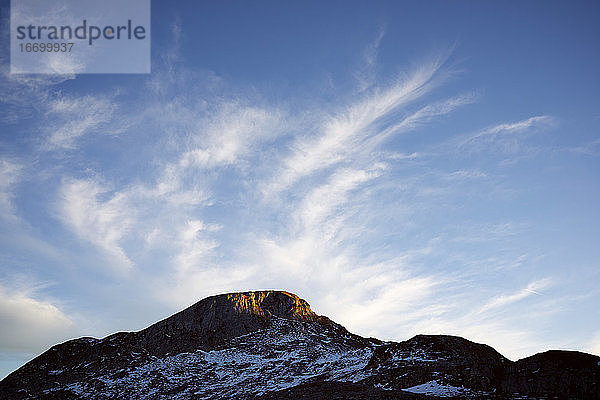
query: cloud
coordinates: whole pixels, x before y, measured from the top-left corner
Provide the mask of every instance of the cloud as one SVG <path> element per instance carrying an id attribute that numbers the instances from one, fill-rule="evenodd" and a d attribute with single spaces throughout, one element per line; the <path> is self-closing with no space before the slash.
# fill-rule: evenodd
<path id="1" fill-rule="evenodd" d="M 17 218 L 15 212 L 13 200 L 16 197 L 12 191 L 13 186 L 20 178 L 22 167 L 20 164 L 4 159 L 0 158 L 0 218 L 6 221 L 16 222 Z"/>
<path id="2" fill-rule="evenodd" d="M 446 175 L 446 179 L 453 180 L 464 180 L 477 179 L 484 178 L 488 176 L 485 172 L 483 172 L 476 170 L 468 170 L 463 169 L 452 172 Z"/>
<path id="3" fill-rule="evenodd" d="M 30 118 L 43 108 L 44 103 L 51 97 L 52 92 L 57 85 L 76 78 L 74 74 L 15 74 L 10 72 L 10 50 L 9 41 L 5 39 L 0 56 L 0 94 L 0 123 L 13 124 Z M 0 34 L 7 39 L 10 35 L 10 13 L 17 11 L 9 7 L 3 7 L 0 11 L 0 18 L 3 22 L 0 26 Z"/>
<path id="4" fill-rule="evenodd" d="M 482 137 L 503 134 L 518 133 L 533 127 L 543 127 L 551 125 L 555 122 L 551 116 L 543 115 L 528 118 L 528 119 L 512 123 L 504 123 L 487 128 L 471 137 L 470 140 L 476 139 Z"/>
<path id="5" fill-rule="evenodd" d="M 378 164 L 369 170 L 363 170 L 341 169 L 337 171 L 332 175 L 327 183 L 314 189 L 302 200 L 296 218 L 300 220 L 302 228 L 309 232 L 316 232 L 325 227 L 331 231 L 332 227 L 331 220 L 333 214 L 338 214 L 343 210 L 336 210 L 346 203 L 348 194 L 369 181 L 380 176 L 382 171 L 386 168 L 385 164 Z M 340 220 L 334 225 L 339 225 Z"/>
<path id="6" fill-rule="evenodd" d="M 574 153 L 583 154 L 593 156 L 600 154 L 600 139 L 596 139 L 584 144 L 579 146 L 568 148 L 567 150 Z"/>
<path id="7" fill-rule="evenodd" d="M 97 132 L 102 128 L 106 129 L 106 124 L 112 120 L 114 114 L 117 108 L 113 98 L 87 95 L 80 97 L 68 97 L 62 96 L 48 102 L 47 107 L 47 114 L 52 122 L 46 129 L 49 136 L 45 145 L 48 150 L 64 149 L 74 149 L 77 140 L 87 134 Z"/>
<path id="8" fill-rule="evenodd" d="M 600 356 L 600 331 L 597 331 L 590 340 L 586 350 L 593 354 L 598 355 Z"/>
<path id="9" fill-rule="evenodd" d="M 177 243 L 178 252 L 174 261 L 174 265 L 177 273 L 187 279 L 186 273 L 190 272 L 202 265 L 202 261 L 206 260 L 209 253 L 212 253 L 212 250 L 218 247 L 218 242 L 207 237 L 206 233 L 214 232 L 220 230 L 220 226 L 214 224 L 208 225 L 199 220 L 188 220 L 185 224 L 178 232 Z"/>
<path id="10" fill-rule="evenodd" d="M 18 65 L 11 66 L 11 73 L 16 74 L 26 74 L 31 73 L 31 70 L 50 75 L 58 74 L 71 75 L 85 70 L 86 63 L 84 55 L 87 55 L 88 59 L 90 55 L 89 50 L 82 54 L 72 54 L 67 57 L 61 53 L 55 53 L 49 52 L 43 53 L 39 53 L 39 56 L 33 62 L 23 69 L 19 69 Z"/>
<path id="11" fill-rule="evenodd" d="M 315 128 L 316 134 L 299 137 L 291 146 L 291 154 L 283 160 L 283 166 L 274 179 L 264 190 L 267 195 L 285 190 L 302 178 L 346 160 L 355 159 L 373 150 L 373 146 L 391 134 L 397 132 L 403 127 L 410 128 L 415 126 L 419 120 L 449 111 L 453 106 L 431 106 L 421 110 L 415 115 L 395 124 L 397 115 L 402 107 L 420 98 L 433 89 L 437 83 L 436 76 L 445 59 L 439 58 L 416 69 L 405 78 L 400 80 L 387 89 L 379 90 L 344 108 L 334 115 L 327 117 L 325 121 Z M 454 103 L 464 103 L 464 101 L 455 101 Z"/>
<path id="12" fill-rule="evenodd" d="M 359 333 L 368 334 L 399 332 L 411 321 L 445 313 L 451 307 L 435 300 L 435 289 L 447 284 L 447 278 L 435 271 L 427 272 L 417 268 L 418 261 L 429 253 L 428 244 L 422 245 L 419 251 L 398 249 L 382 251 L 388 244 L 380 241 L 373 249 L 364 244 L 384 228 L 380 224 L 390 224 L 390 215 L 397 216 L 393 210 L 399 207 L 410 208 L 414 205 L 392 196 L 378 199 L 376 195 L 393 187 L 413 187 L 391 175 L 389 163 L 403 161 L 410 162 L 421 157 L 416 152 L 405 154 L 379 150 L 390 136 L 424 126 L 437 117 L 451 113 L 461 106 L 474 102 L 478 96 L 474 93 L 462 94 L 439 101 L 430 101 L 410 110 L 411 104 L 424 98 L 445 76 L 440 70 L 444 58 L 440 58 L 434 62 L 423 65 L 387 89 L 375 89 L 358 100 L 339 105 L 337 112 L 318 114 L 315 118 L 286 121 L 289 131 L 301 133 L 293 137 L 288 153 L 279 158 L 272 174 L 254 177 L 264 197 L 261 202 L 250 206 L 267 215 L 273 214 L 276 224 L 259 225 L 241 242 L 242 249 L 224 270 L 235 271 L 242 282 L 229 279 L 231 287 L 279 288 L 313 294 L 313 306 Z M 486 176 L 482 171 L 461 170 L 447 179 L 473 179 Z"/>
<path id="13" fill-rule="evenodd" d="M 510 154 L 515 153 L 523 149 L 524 133 L 539 131 L 548 129 L 556 125 L 556 119 L 547 115 L 533 116 L 527 119 L 511 123 L 503 123 L 486 128 L 473 134 L 463 136 L 453 140 L 457 146 L 461 151 L 473 152 L 486 151 L 497 151 Z"/>
<path id="14" fill-rule="evenodd" d="M 254 146 L 263 141 L 275 137 L 280 123 L 280 117 L 276 111 L 250 106 L 244 106 L 233 103 L 223 103 L 218 105 L 218 111 L 205 123 L 198 123 L 197 139 L 195 144 L 201 146 L 185 152 L 181 157 L 179 164 L 181 168 L 195 167 L 208 168 L 233 164 L 238 161 L 240 157 L 251 153 L 255 150 Z"/>
<path id="15" fill-rule="evenodd" d="M 332 318 L 354 332 L 365 335 L 375 335 L 399 338 L 391 332 L 402 333 L 410 322 L 431 314 L 435 303 L 436 289 L 445 284 L 445 278 L 432 274 L 414 273 L 413 263 L 420 256 L 413 251 L 377 262 L 377 254 L 361 255 L 357 254 L 350 243 L 328 241 L 320 236 L 307 233 L 299 237 L 288 240 L 282 239 L 262 239 L 252 244 L 255 254 L 251 259 L 255 273 L 246 278 L 246 283 L 251 282 L 256 287 L 288 289 L 301 294 L 311 294 L 309 300 L 316 311 Z"/>
<path id="16" fill-rule="evenodd" d="M 117 193 L 111 196 L 109 191 L 94 180 L 72 179 L 63 182 L 60 192 L 60 201 L 58 205 L 58 216 L 62 223 L 68 227 L 80 237 L 90 242 L 106 252 L 117 266 L 125 271 L 133 267 L 133 263 L 126 254 L 119 243 L 132 226 L 135 210 L 127 206 L 127 197 L 121 193 Z M 100 197 L 108 197 L 107 201 L 101 201 Z"/>
<path id="17" fill-rule="evenodd" d="M 412 130 L 424 125 L 436 117 L 448 114 L 460 107 L 474 102 L 477 98 L 476 93 L 467 93 L 452 98 L 426 105 L 402 119 L 397 123 L 389 126 L 368 140 L 367 148 L 372 148 L 383 143 L 387 139 L 391 136 Z"/>
<path id="18" fill-rule="evenodd" d="M 56 306 L 48 301 L 35 299 L 32 289 L 18 290 L 12 290 L 0 285 L 0 324 L 4 327 L 0 331 L 0 350 L 8 352 L 31 352 L 36 353 L 43 349 L 68 338 L 75 333 L 76 329 L 73 321 Z"/>
<path id="19" fill-rule="evenodd" d="M 223 101 L 211 106 L 211 110 L 218 110 L 212 115 L 196 114 L 189 108 L 168 109 L 159 116 L 161 121 L 172 121 L 171 128 L 182 133 L 172 135 L 170 139 L 174 147 L 172 161 L 157 153 L 156 178 L 117 187 L 109 187 L 102 184 L 95 178 L 79 179 L 69 178 L 63 180 L 57 204 L 57 214 L 62 223 L 80 238 L 93 244 L 104 252 L 115 264 L 115 270 L 129 271 L 140 257 L 136 246 L 143 242 L 147 250 L 171 254 L 172 271 L 190 271 L 202 264 L 219 244 L 211 236 L 218 231 L 217 227 L 193 216 L 203 208 L 212 204 L 211 178 L 205 171 L 233 166 L 242 169 L 247 161 L 244 157 L 253 155 L 257 144 L 276 137 L 280 121 L 278 112 L 254 106 L 247 106 L 232 102 Z M 67 113 L 76 106 L 73 102 L 64 100 L 53 103 L 52 113 Z M 147 113 L 144 118 L 154 120 L 152 113 Z M 189 231 L 194 227 L 197 234 L 190 236 Z M 152 103 L 147 106 L 153 108 L 158 105 Z"/>
<path id="20" fill-rule="evenodd" d="M 174 253 L 175 270 L 184 271 L 199 263 L 202 257 L 218 246 L 217 242 L 209 238 L 191 240 L 186 233 L 190 227 L 190 220 L 204 224 L 201 220 L 190 218 L 194 210 L 211 204 L 210 180 L 199 171 L 233 165 L 241 168 L 244 155 L 252 153 L 255 145 L 274 136 L 279 119 L 276 113 L 261 108 L 222 102 L 218 104 L 218 114 L 207 116 L 190 114 L 181 119 L 164 112 L 160 118 L 164 120 L 172 120 L 180 126 L 185 134 L 180 136 L 173 136 L 172 141 L 176 142 L 175 161 L 166 161 L 162 158 L 156 169 L 158 175 L 154 183 L 151 179 L 120 187 L 106 187 L 95 178 L 81 179 L 68 178 L 63 180 L 57 204 L 57 214 L 62 223 L 82 239 L 91 243 L 105 252 L 115 264 L 116 269 L 129 270 L 136 264 L 134 260 L 127 249 L 127 243 L 140 243 L 138 237 L 143 237 L 147 246 Z M 80 105 L 68 98 L 52 103 L 51 113 L 69 115 L 71 111 L 80 112 Z M 96 125 L 97 119 L 76 121 L 78 133 L 84 133 Z M 105 107 L 110 107 L 106 101 L 88 98 L 89 103 Z M 215 233 L 214 224 L 208 224 L 207 235 Z M 68 143 L 79 136 L 68 134 Z M 145 118 L 153 119 L 153 114 L 146 114 Z M 71 124 L 66 131 L 73 132 Z M 153 240 L 160 235 L 161 241 Z"/>
<path id="21" fill-rule="evenodd" d="M 146 284 L 154 279 L 169 287 L 187 281 L 201 269 L 211 267 L 208 263 L 220 243 L 212 237 L 221 229 L 220 225 L 191 218 L 194 209 L 201 209 L 206 203 L 207 197 L 199 191 L 182 186 L 165 188 L 160 179 L 155 186 L 133 185 L 116 190 L 105 186 L 94 179 L 71 179 L 63 180 L 57 204 L 57 216 L 62 223 L 81 240 L 91 243 L 107 257 L 109 268 L 104 272 L 120 279 L 133 279 L 137 277 Z"/>
<path id="22" fill-rule="evenodd" d="M 428 252 L 427 248 L 403 252 L 395 251 L 393 256 L 386 252 L 361 248 L 360 242 L 369 236 L 372 228 L 368 219 L 379 212 L 385 214 L 386 210 L 370 210 L 378 181 L 389 185 L 388 166 L 382 162 L 376 162 L 369 167 L 362 169 L 341 166 L 330 173 L 324 182 L 312 181 L 294 194 L 303 193 L 291 205 L 288 216 L 280 215 L 287 227 L 277 235 L 267 232 L 251 239 L 242 255 L 246 260 L 247 271 L 257 271 L 248 277 L 246 282 L 258 287 L 277 287 L 302 293 L 312 293 L 311 302 L 314 308 L 342 323 L 353 331 L 367 335 L 376 335 L 402 329 L 409 319 L 417 319 L 423 315 L 414 311 L 426 309 L 425 313 L 431 313 L 436 306 L 432 298 L 436 288 L 444 284 L 445 279 L 434 273 L 415 273 L 413 263 Z M 411 318 L 404 318 L 408 314 L 413 314 Z"/>
<path id="23" fill-rule="evenodd" d="M 380 45 L 385 33 L 384 27 L 380 27 L 374 40 L 366 46 L 363 52 L 358 69 L 353 73 L 358 83 L 358 91 L 363 92 L 374 84 L 376 79 L 376 65 L 377 57 Z"/>
<path id="24" fill-rule="evenodd" d="M 524 288 L 517 292 L 510 294 L 497 296 L 485 304 L 480 308 L 479 312 L 484 313 L 497 308 L 502 308 L 524 299 L 532 295 L 541 295 L 540 291 L 550 286 L 552 280 L 546 279 L 536 281 L 532 282 Z"/>
<path id="25" fill-rule="evenodd" d="M 38 111 L 44 108 L 44 104 L 52 97 L 51 94 L 53 88 L 63 82 L 74 79 L 75 75 L 63 74 L 65 75 L 37 74 L 10 74 L 8 64 L 3 63 L 7 60 L 0 60 L 0 92 L 3 94 L 0 97 L 0 122 L 8 124 L 13 124 L 31 117 Z"/>
<path id="26" fill-rule="evenodd" d="M 406 325 L 433 313 L 433 308 L 426 306 L 432 302 L 432 295 L 441 282 L 433 276 L 411 276 L 404 274 L 397 275 L 398 265 L 393 270 L 383 271 L 379 274 L 375 274 L 371 271 L 368 275 L 354 281 L 350 287 L 344 291 L 342 298 L 346 304 L 342 302 L 334 305 L 339 311 L 335 311 L 348 327 L 357 331 L 372 335 L 393 337 L 390 332 L 403 330 Z"/>

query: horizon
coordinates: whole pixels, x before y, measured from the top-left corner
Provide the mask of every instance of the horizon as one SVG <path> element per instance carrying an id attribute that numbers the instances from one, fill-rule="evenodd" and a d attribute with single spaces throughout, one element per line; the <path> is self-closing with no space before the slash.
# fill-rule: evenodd
<path id="1" fill-rule="evenodd" d="M 600 355 L 600 287 L 600 247 L 600 96 L 599 2 L 589 1 L 574 3 L 535 1 L 519 4 L 428 1 L 416 4 L 388 1 L 213 3 L 151 4 L 151 74 L 9 74 L 9 1 L 0 2 L 3 38 L 0 114 L 0 374 L 2 378 L 54 344 L 81 336 L 104 337 L 117 331 L 137 331 L 211 295 L 272 288 L 299 295 L 317 313 L 364 337 L 401 341 L 418 334 L 450 334 L 489 345 L 512 361 L 551 349 L 574 350 Z"/>

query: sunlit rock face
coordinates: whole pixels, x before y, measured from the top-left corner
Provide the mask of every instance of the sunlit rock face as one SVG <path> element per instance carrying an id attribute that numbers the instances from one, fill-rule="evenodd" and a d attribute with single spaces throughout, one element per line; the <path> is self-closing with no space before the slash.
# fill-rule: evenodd
<path id="1" fill-rule="evenodd" d="M 454 336 L 440 335 L 419 335 L 403 342 L 386 342 L 349 333 L 343 326 L 313 312 L 306 301 L 291 293 L 280 291 L 258 291 L 226 294 L 209 297 L 141 331 L 116 333 L 103 339 L 79 338 L 53 347 L 0 382 L 0 399 L 332 399 L 424 399 L 441 398 L 466 399 L 544 399 L 557 398 L 600 399 L 600 357 L 576 352 L 556 351 L 543 353 L 515 362 L 508 360 L 491 347 Z"/>
<path id="2" fill-rule="evenodd" d="M 151 349 L 154 354 L 172 353 L 178 351 L 189 351 L 198 348 L 208 348 L 222 344 L 232 338 L 267 328 L 274 318 L 311 322 L 327 322 L 327 318 L 321 318 L 312 311 L 306 301 L 291 293 L 280 291 L 255 291 L 220 295 L 209 297 L 168 318 L 153 325 L 143 330 L 138 333 L 139 341 L 143 347 Z"/>

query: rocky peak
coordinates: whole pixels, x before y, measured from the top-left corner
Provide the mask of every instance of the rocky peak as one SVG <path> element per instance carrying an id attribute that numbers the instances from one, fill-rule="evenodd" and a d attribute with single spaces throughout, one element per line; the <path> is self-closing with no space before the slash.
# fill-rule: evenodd
<path id="1" fill-rule="evenodd" d="M 156 348 L 159 353 L 174 349 L 180 351 L 196 347 L 208 348 L 220 345 L 232 338 L 262 329 L 267 328 L 274 317 L 310 322 L 327 323 L 329 320 L 314 313 L 306 301 L 289 292 L 267 290 L 224 294 L 208 297 L 180 312 L 147 328 L 138 334 L 144 347 Z"/>
<path id="2" fill-rule="evenodd" d="M 224 295 L 220 295 L 211 297 L 205 300 L 210 302 L 216 307 L 221 308 L 226 307 L 230 304 L 234 311 L 241 314 L 250 314 L 257 315 L 268 318 L 272 316 L 303 321 L 313 321 L 319 318 L 311 309 L 310 306 L 306 301 L 291 293 L 283 291 L 254 291 L 252 292 L 232 293 Z"/>

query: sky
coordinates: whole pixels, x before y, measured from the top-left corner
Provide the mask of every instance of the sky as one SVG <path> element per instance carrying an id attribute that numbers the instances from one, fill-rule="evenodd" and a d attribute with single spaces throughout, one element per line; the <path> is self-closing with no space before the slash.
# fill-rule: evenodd
<path id="1" fill-rule="evenodd" d="M 264 1 L 152 1 L 152 74 L 27 75 L 9 73 L 9 2 L 1 2 L 2 36 L 0 95 L 0 376 L 4 376 L 57 343 L 80 336 L 103 337 L 113 332 L 139 330 L 210 295 L 236 291 L 274 289 L 290 291 L 307 300 L 316 313 L 327 316 L 359 335 L 401 341 L 418 334 L 452 334 L 490 345 L 512 360 L 550 349 L 568 349 L 600 354 L 600 95 L 600 3 L 593 1 L 563 2 L 418 1 Z"/>

